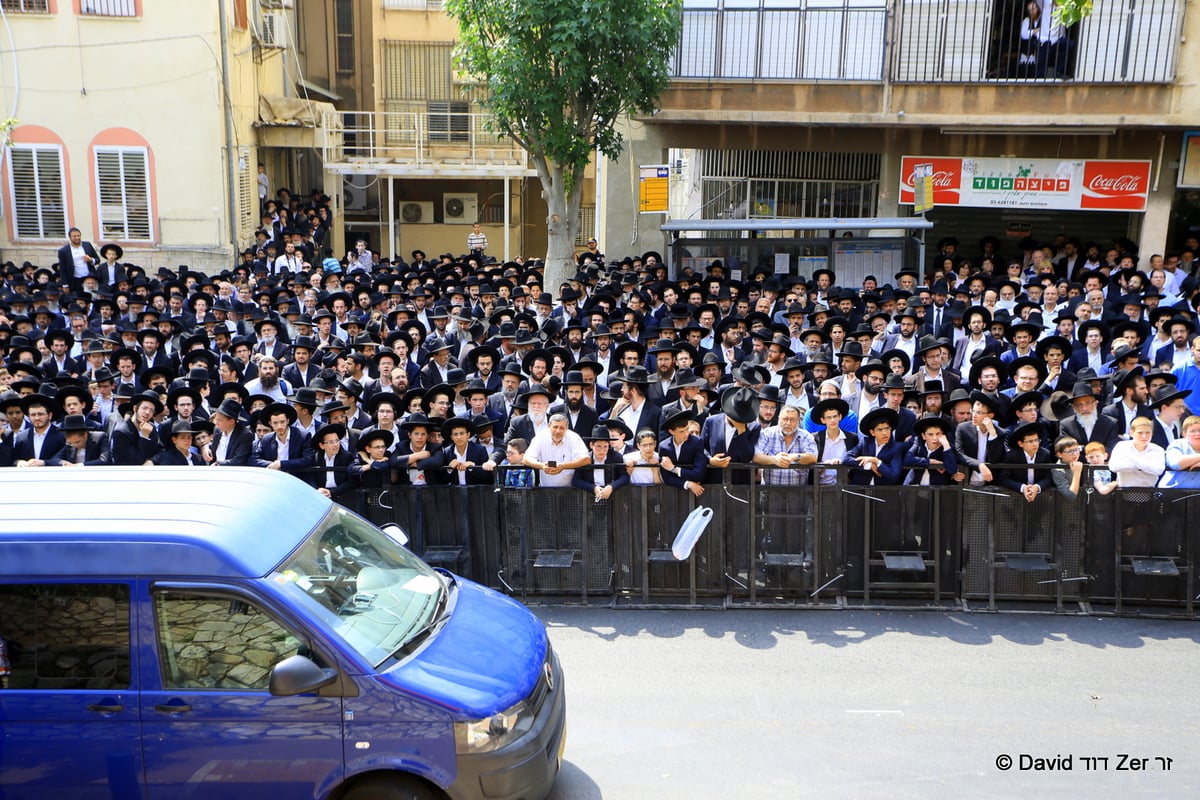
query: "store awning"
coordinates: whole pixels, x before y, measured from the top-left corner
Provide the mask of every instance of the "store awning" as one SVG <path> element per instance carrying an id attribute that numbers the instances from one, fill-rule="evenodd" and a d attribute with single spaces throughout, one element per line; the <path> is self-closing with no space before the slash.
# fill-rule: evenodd
<path id="1" fill-rule="evenodd" d="M 883 229 L 928 230 L 934 227 L 934 222 L 921 217 L 905 217 L 901 218 L 755 218 L 733 219 L 688 219 L 670 220 L 660 225 L 663 232 L 693 231 L 795 230 L 827 229 L 851 229 L 864 230 Z"/>

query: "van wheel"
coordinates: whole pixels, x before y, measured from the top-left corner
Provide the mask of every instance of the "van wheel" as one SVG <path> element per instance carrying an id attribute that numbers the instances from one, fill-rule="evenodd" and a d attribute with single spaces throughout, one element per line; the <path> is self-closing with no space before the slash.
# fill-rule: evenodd
<path id="1" fill-rule="evenodd" d="M 397 773 L 395 774 L 370 776 L 356 782 L 347 788 L 341 796 L 341 800 L 441 800 L 444 796 L 419 779 Z"/>

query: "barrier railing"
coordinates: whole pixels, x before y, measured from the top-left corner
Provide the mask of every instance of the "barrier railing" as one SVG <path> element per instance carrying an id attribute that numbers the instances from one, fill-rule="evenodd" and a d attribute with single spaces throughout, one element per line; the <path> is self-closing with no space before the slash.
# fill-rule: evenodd
<path id="1" fill-rule="evenodd" d="M 678 605 L 875 604 L 900 600 L 910 604 L 998 607 L 998 603 L 1023 602 L 1093 610 L 1092 603 L 1118 614 L 1140 613 L 1151 607 L 1194 615 L 1194 556 L 1200 544 L 1200 491 L 1122 488 L 1106 496 L 1092 490 L 1088 474 L 1076 499 L 1048 491 L 1031 501 L 1001 486 L 858 486 L 846 484 L 781 486 L 762 484 L 758 466 L 726 471 L 750 482 L 706 484 L 702 497 L 668 485 L 628 485 L 601 502 L 579 488 L 505 488 L 504 468 L 497 469 L 495 486 L 395 486 L 360 488 L 338 499 L 378 524 L 398 523 L 411 535 L 411 547 L 430 562 L 520 597 L 590 602 L 602 596 L 615 605 Z M 677 530 L 697 505 L 713 509 L 712 521 L 687 560 L 677 561 L 669 550 Z M 845 472 L 846 465 L 817 465 Z"/>

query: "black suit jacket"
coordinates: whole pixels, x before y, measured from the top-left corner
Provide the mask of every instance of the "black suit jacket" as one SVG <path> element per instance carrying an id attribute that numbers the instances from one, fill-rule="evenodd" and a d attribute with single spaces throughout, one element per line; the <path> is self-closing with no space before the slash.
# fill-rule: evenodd
<path id="1" fill-rule="evenodd" d="M 215 463 L 231 466 L 246 466 L 253 465 L 254 436 L 246 426 L 238 423 L 230 435 L 230 440 L 225 459 Z M 211 451 L 215 460 L 220 443 L 225 435 L 219 430 L 215 430 L 211 444 Z"/>
<path id="2" fill-rule="evenodd" d="M 114 464 L 122 466 L 139 466 L 152 459 L 163 447 L 157 429 L 147 438 L 141 437 L 134 424 L 133 419 L 120 422 L 113 427 L 110 439 Z"/>
<path id="3" fill-rule="evenodd" d="M 981 462 L 978 457 L 979 431 L 971 421 L 960 423 L 955 432 L 954 446 L 956 458 L 960 466 L 978 471 L 981 464 L 988 463 L 998 463 L 1004 458 L 1005 450 L 1003 439 L 1004 433 L 997 422 L 996 426 L 997 436 L 986 444 L 985 459 Z"/>
<path id="4" fill-rule="evenodd" d="M 1116 400 L 1103 408 L 1101 413 L 1110 418 L 1117 423 L 1119 435 L 1123 435 L 1128 433 L 1125 415 L 1121 400 Z M 1135 418 L 1140 417 L 1154 418 L 1153 412 L 1148 405 L 1138 404 L 1136 408 Z"/>
<path id="5" fill-rule="evenodd" d="M 1000 485 L 1013 491 L 1020 492 L 1022 488 L 1028 481 L 1027 471 L 1020 469 L 997 469 L 995 473 L 995 482 Z M 1053 486 L 1053 471 L 1048 469 L 1035 470 L 1036 485 L 1040 486 L 1042 492 L 1049 491 Z M 1001 464 L 1018 466 L 1027 464 L 1025 453 L 1018 448 L 1008 452 L 1004 457 Z M 1050 465 L 1055 463 L 1055 459 L 1049 450 L 1043 447 L 1039 449 L 1035 457 L 1035 464 L 1042 465 Z"/>
<path id="6" fill-rule="evenodd" d="M 335 457 L 333 470 L 335 486 L 329 489 L 331 497 L 335 498 L 357 487 L 359 483 L 358 476 L 350 471 L 349 467 L 353 463 L 354 457 L 343 447 Z M 316 489 L 326 488 L 327 469 L 323 452 L 318 451 L 310 455 L 310 465 L 319 468 L 305 474 L 305 479 Z"/>
<path id="7" fill-rule="evenodd" d="M 112 464 L 112 456 L 107 436 L 102 431 L 89 431 L 84 450 L 83 466 L 100 466 Z M 47 466 L 58 466 L 64 463 L 75 463 L 77 449 L 66 443 L 52 458 L 46 460 Z"/>
<path id="8" fill-rule="evenodd" d="M 612 484 L 614 491 L 629 484 L 629 476 L 622 457 L 610 448 L 605 461 L 603 463 L 603 483 L 597 485 L 595 477 L 595 468 L 594 455 L 591 465 L 575 469 L 572 478 L 572 486 L 591 492 L 597 486 Z"/>
<path id="9" fill-rule="evenodd" d="M 280 453 L 278 441 L 274 433 L 269 434 L 255 444 L 257 452 L 253 464 L 265 468 L 275 461 L 279 459 L 281 470 L 290 473 L 294 473 L 309 465 L 312 451 L 308 448 L 308 438 L 293 428 L 289 433 L 286 453 Z"/>
<path id="10" fill-rule="evenodd" d="M 34 430 L 30 427 L 25 428 L 15 434 L 13 441 L 13 462 L 38 458 L 47 462 L 61 450 L 66 444 L 65 436 L 58 428 L 51 426 L 48 430 L 42 445 L 40 456 L 36 455 L 34 451 Z"/>
<path id="11" fill-rule="evenodd" d="M 74 287 L 76 286 L 74 272 L 75 267 L 71 251 L 71 247 L 69 243 L 59 249 L 57 253 L 59 270 L 60 284 Z M 91 256 L 93 260 L 90 271 L 94 273 L 96 267 L 101 260 L 93 245 L 87 241 L 82 241 L 81 245 L 86 255 Z"/>
<path id="12" fill-rule="evenodd" d="M 1074 438 L 1082 445 L 1092 442 L 1102 442 L 1110 455 L 1120 436 L 1117 423 L 1111 418 L 1102 413 L 1099 413 L 1090 437 L 1086 436 L 1082 426 L 1074 415 L 1068 417 L 1060 422 L 1060 433 Z"/>
<path id="13" fill-rule="evenodd" d="M 702 441 L 697 436 L 690 436 L 680 445 L 678 458 L 672 439 L 668 438 L 659 443 L 659 457 L 669 457 L 675 465 L 681 468 L 681 474 L 677 475 L 664 469 L 661 470 L 664 483 L 683 489 L 685 482 L 689 481 L 698 483 L 703 481 L 707 467 L 707 458 Z"/>

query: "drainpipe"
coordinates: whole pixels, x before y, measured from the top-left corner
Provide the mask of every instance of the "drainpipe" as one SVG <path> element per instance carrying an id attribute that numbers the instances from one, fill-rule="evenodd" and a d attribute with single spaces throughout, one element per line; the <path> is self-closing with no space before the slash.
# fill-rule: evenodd
<path id="1" fill-rule="evenodd" d="M 218 20 L 221 57 L 221 70 L 227 179 L 227 209 L 229 242 L 231 246 L 232 258 L 236 259 L 238 249 L 237 194 L 237 156 L 234 137 L 234 122 L 230 89 L 229 49 L 226 0 L 218 0 Z"/>

